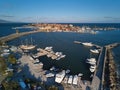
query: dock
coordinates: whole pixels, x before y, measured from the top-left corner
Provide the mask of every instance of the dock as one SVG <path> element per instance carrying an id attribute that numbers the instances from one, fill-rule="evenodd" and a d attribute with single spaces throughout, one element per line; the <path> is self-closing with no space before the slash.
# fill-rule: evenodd
<path id="1" fill-rule="evenodd" d="M 40 52 L 37 53 L 38 58 L 39 57 L 47 55 L 49 55 L 53 60 L 58 58 L 57 54 L 56 56 L 55 53 L 49 53 L 51 52 L 44 49 L 40 48 Z"/>
<path id="2" fill-rule="evenodd" d="M 96 44 L 92 44 L 94 43 L 91 44 L 97 48 L 101 48 L 102 47 Z M 78 41 L 74 41 L 75 44 L 82 44 L 83 42 Z"/>

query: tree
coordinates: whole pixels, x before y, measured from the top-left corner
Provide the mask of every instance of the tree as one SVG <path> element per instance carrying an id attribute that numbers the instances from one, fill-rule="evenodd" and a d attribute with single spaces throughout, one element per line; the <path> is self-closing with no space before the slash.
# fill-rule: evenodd
<path id="1" fill-rule="evenodd" d="M 12 55 L 9 55 L 8 59 L 9 63 L 13 64 L 17 64 L 15 63 L 17 62 L 15 57 L 13 56 L 15 55 L 10 54 Z"/>
<path id="2" fill-rule="evenodd" d="M 0 57 L 0 73 L 3 74 L 7 68 L 7 66 L 4 58 L 2 57 Z"/>
<path id="3" fill-rule="evenodd" d="M 53 85 L 49 87 L 48 90 L 58 90 L 58 87 L 57 87 Z"/>

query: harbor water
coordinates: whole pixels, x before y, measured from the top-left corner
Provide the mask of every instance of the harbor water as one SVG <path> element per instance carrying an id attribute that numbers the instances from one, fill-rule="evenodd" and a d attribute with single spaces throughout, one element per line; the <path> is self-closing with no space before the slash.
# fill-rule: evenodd
<path id="1" fill-rule="evenodd" d="M 120 42 L 120 30 L 109 31 L 105 31 L 101 30 L 100 32 L 99 30 L 97 34 L 84 33 L 66 32 L 43 32 L 32 34 L 26 36 L 20 37 L 9 42 L 8 43 L 9 45 L 13 45 L 18 46 L 22 44 L 21 42 L 25 43 L 24 42 L 26 38 L 27 39 L 30 40 L 32 36 L 33 42 L 36 46 L 37 44 L 37 48 L 44 48 L 48 46 L 52 46 L 54 51 L 57 52 L 61 52 L 67 56 L 65 58 L 58 61 L 57 60 L 53 60 L 49 58 L 46 57 L 46 56 L 38 58 L 44 63 L 44 69 L 48 69 L 54 66 L 61 69 L 69 69 L 71 70 L 71 74 L 74 74 L 83 73 L 84 76 L 82 77 L 85 79 L 89 79 L 91 74 L 89 70 L 89 65 L 85 62 L 87 58 L 96 57 L 97 60 L 98 55 L 96 55 L 90 52 L 90 49 L 94 47 L 87 47 L 80 44 L 75 44 L 74 41 L 87 42 L 91 42 L 94 44 L 96 44 L 102 46 L 113 43 L 118 42 Z M 16 31 L 12 29 L 12 27 L 21 26 L 25 24 L 16 24 L 8 25 L 10 24 L 6 24 L 1 26 L 0 27 L 0 36 L 3 36 L 8 35 L 15 32 Z M 120 51 L 120 48 L 116 48 L 118 49 L 114 50 L 115 56 L 116 56 L 120 58 L 120 55 L 116 54 Z M 117 61 L 120 66 L 120 59 L 117 59 L 116 58 L 116 63 Z M 26 31 L 28 31 L 29 30 L 23 29 L 22 28 L 21 32 Z M 77 25 L 79 25 L 78 23 Z"/>

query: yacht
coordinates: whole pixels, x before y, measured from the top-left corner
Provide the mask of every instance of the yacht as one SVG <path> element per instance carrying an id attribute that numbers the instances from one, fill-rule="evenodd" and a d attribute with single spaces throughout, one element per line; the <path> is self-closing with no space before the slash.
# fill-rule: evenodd
<path id="1" fill-rule="evenodd" d="M 73 79 L 73 84 L 76 85 L 78 84 L 78 76 L 76 74 Z"/>
<path id="2" fill-rule="evenodd" d="M 94 67 L 90 67 L 90 71 L 93 72 L 94 72 L 96 68 Z"/>
<path id="3" fill-rule="evenodd" d="M 96 59 L 95 58 L 91 58 L 86 60 L 89 62 L 95 62 L 96 64 Z"/>
<path id="4" fill-rule="evenodd" d="M 95 49 L 94 50 L 92 49 L 89 50 L 93 53 L 99 53 L 99 50 Z"/>
<path id="5" fill-rule="evenodd" d="M 72 81 L 73 77 L 74 76 L 70 75 L 68 80 L 68 84 L 72 84 Z"/>
<path id="6" fill-rule="evenodd" d="M 91 65 L 90 67 L 90 71 L 93 72 L 95 71 L 96 67 L 96 65 Z"/>
<path id="7" fill-rule="evenodd" d="M 61 72 L 56 74 L 55 81 L 55 82 L 60 83 L 61 83 L 63 79 L 65 76 L 65 70 L 64 70 Z"/>
<path id="8" fill-rule="evenodd" d="M 88 46 L 92 46 L 94 45 L 90 42 L 86 42 L 81 44 L 84 44 L 82 45 Z"/>
<path id="9" fill-rule="evenodd" d="M 52 51 L 52 47 L 53 48 L 51 45 L 50 47 L 46 47 L 45 50 L 48 51 Z"/>

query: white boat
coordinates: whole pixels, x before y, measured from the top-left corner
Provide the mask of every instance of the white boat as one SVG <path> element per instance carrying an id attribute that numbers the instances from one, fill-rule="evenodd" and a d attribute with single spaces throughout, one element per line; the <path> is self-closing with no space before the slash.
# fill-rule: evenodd
<path id="1" fill-rule="evenodd" d="M 85 62 L 91 65 L 96 65 L 96 62 L 91 62 L 87 61 L 89 62 Z"/>
<path id="2" fill-rule="evenodd" d="M 92 46 L 94 45 L 90 42 L 86 42 L 81 44 L 84 44 L 82 45 L 88 46 Z"/>
<path id="3" fill-rule="evenodd" d="M 17 51 L 17 47 L 13 46 L 9 49 L 14 52 Z"/>
<path id="4" fill-rule="evenodd" d="M 43 63 L 41 62 L 38 64 L 41 66 L 43 66 Z"/>
<path id="5" fill-rule="evenodd" d="M 61 58 L 65 58 L 67 56 L 65 55 L 61 55 Z"/>
<path id="6" fill-rule="evenodd" d="M 90 68 L 90 71 L 93 72 L 95 71 L 95 68 Z"/>
<path id="7" fill-rule="evenodd" d="M 91 52 L 94 53 L 99 53 L 99 50 L 95 49 L 94 50 L 90 49 Z"/>
<path id="8" fill-rule="evenodd" d="M 62 54 L 62 52 L 56 52 L 55 55 L 57 55 L 59 58 Z"/>
<path id="9" fill-rule="evenodd" d="M 4 49 L 3 52 L 5 53 L 9 53 L 10 50 L 8 49 Z"/>
<path id="10" fill-rule="evenodd" d="M 78 84 L 78 76 L 76 74 L 73 79 L 73 84 L 76 85 Z"/>
<path id="11" fill-rule="evenodd" d="M 68 84 L 72 84 L 72 82 L 73 76 L 71 75 L 68 80 Z"/>
<path id="12" fill-rule="evenodd" d="M 91 58 L 86 60 L 89 62 L 95 62 L 96 64 L 96 59 L 95 58 Z"/>
<path id="13" fill-rule="evenodd" d="M 66 71 L 66 74 L 70 73 L 70 70 L 68 68 Z"/>
<path id="14" fill-rule="evenodd" d="M 80 77 L 84 75 L 81 73 L 78 74 L 79 78 Z"/>
<path id="15" fill-rule="evenodd" d="M 38 63 L 40 62 L 39 59 L 35 59 L 35 62 Z"/>
<path id="16" fill-rule="evenodd" d="M 96 67 L 96 65 L 92 66 L 90 66 L 90 71 L 93 72 L 95 71 Z"/>
<path id="17" fill-rule="evenodd" d="M 4 57 L 2 56 L 7 56 L 11 53 L 2 53 L 1 56 Z"/>
<path id="18" fill-rule="evenodd" d="M 51 45 L 50 47 L 46 47 L 45 50 L 48 51 L 52 51 L 52 47 L 53 48 Z"/>
<path id="19" fill-rule="evenodd" d="M 48 77 L 54 77 L 54 74 L 53 73 L 49 73 L 44 76 Z"/>
<path id="20" fill-rule="evenodd" d="M 55 70 L 55 67 L 54 66 L 50 68 L 51 71 Z"/>
<path id="21" fill-rule="evenodd" d="M 41 49 L 42 48 L 37 48 L 37 51 L 40 51 Z"/>
<path id="22" fill-rule="evenodd" d="M 55 81 L 55 82 L 60 83 L 61 83 L 63 79 L 65 76 L 65 70 L 64 70 L 61 72 L 56 74 Z"/>

